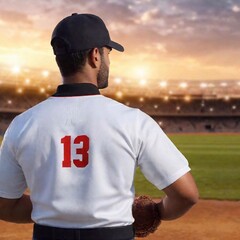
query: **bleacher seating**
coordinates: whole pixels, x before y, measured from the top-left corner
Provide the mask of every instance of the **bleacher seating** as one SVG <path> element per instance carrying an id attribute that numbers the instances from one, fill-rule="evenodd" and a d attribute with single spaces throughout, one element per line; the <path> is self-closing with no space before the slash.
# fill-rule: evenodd
<path id="1" fill-rule="evenodd" d="M 159 97 L 154 96 L 154 97 L 125 96 L 123 98 L 119 98 L 111 93 L 104 93 L 102 94 L 113 98 L 131 107 L 139 108 L 153 117 L 166 132 L 178 132 L 182 133 L 189 132 L 240 132 L 240 98 L 211 98 L 200 95 L 187 100 L 184 96 L 171 96 L 167 98 Z M 7 127 L 13 118 L 18 114 L 24 111 L 47 98 L 56 90 L 50 89 L 47 91 L 42 91 L 37 87 L 16 88 L 16 86 L 6 85 L 1 85 L 0 90 L 0 135 L 3 135 Z"/>

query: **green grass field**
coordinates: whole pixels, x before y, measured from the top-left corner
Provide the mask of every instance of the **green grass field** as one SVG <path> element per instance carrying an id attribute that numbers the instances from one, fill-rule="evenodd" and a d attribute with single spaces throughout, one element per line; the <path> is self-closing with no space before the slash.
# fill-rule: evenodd
<path id="1" fill-rule="evenodd" d="M 169 135 L 170 138 L 185 156 L 189 161 L 192 172 L 198 186 L 200 194 L 200 198 L 205 199 L 237 200 L 240 200 L 240 135 L 225 135 L 217 134 L 201 135 L 196 134 L 192 135 Z M 153 197 L 158 197 L 163 195 L 163 193 L 151 185 L 144 177 L 138 168 L 135 180 L 136 191 L 137 195 L 147 194 Z"/>
<path id="2" fill-rule="evenodd" d="M 186 135 L 180 134 L 182 135 L 169 135 L 170 138 L 176 145 L 189 161 L 192 172 L 198 186 L 201 199 L 207 199 L 236 200 L 240 200 L 240 134 L 238 135 L 217 134 L 201 135 L 196 134 Z M 163 196 L 163 192 L 157 189 L 144 178 L 139 169 L 138 169 L 136 174 L 135 181 L 136 191 L 137 195 L 146 194 L 155 197 L 159 197 Z"/>

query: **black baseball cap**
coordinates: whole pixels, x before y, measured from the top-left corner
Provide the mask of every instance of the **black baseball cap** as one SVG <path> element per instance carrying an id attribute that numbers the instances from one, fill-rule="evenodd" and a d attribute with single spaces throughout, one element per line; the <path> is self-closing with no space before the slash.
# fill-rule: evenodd
<path id="1" fill-rule="evenodd" d="M 123 46 L 111 40 L 109 33 L 102 19 L 96 15 L 90 14 L 81 14 L 73 13 L 72 15 L 65 18 L 58 23 L 54 30 L 52 34 L 51 43 L 55 55 L 59 55 L 72 53 L 97 47 L 109 47 L 117 50 L 123 52 L 124 50 Z"/>

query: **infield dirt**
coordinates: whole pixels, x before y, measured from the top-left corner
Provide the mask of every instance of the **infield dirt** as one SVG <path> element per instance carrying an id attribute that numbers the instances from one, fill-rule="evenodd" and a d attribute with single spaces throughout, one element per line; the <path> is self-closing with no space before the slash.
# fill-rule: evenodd
<path id="1" fill-rule="evenodd" d="M 144 239 L 153 240 L 227 240 L 240 240 L 240 201 L 227 201 L 205 200 L 200 200 L 197 205 L 193 207 L 191 211 L 181 218 L 176 220 L 167 222 L 168 221 L 162 222 L 157 232 Z M 13 224 L 0 221 L 0 240 L 31 240 L 32 229 L 32 225 L 26 224 L 27 225 L 19 224 Z"/>

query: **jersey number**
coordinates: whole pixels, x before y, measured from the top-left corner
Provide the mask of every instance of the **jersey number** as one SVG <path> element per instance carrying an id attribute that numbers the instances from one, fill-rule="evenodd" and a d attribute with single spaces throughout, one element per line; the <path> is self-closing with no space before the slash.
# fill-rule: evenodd
<path id="1" fill-rule="evenodd" d="M 82 136 L 77 136 L 74 140 L 72 145 L 71 138 L 71 136 L 66 136 L 61 139 L 61 143 L 63 144 L 64 156 L 64 158 L 62 162 L 62 167 L 66 168 L 70 168 L 71 166 L 71 150 L 73 146 L 76 146 L 76 155 L 82 156 L 81 157 L 81 159 L 73 159 L 73 162 L 75 166 L 79 168 L 83 168 L 87 166 L 88 165 L 89 157 L 88 153 L 89 149 L 89 140 L 88 136 L 84 135 L 80 135 Z M 77 147 L 76 145 L 81 145 L 81 147 Z"/>

